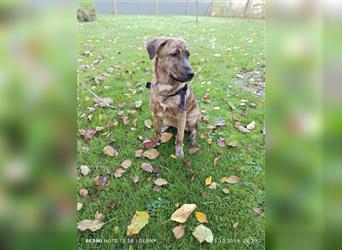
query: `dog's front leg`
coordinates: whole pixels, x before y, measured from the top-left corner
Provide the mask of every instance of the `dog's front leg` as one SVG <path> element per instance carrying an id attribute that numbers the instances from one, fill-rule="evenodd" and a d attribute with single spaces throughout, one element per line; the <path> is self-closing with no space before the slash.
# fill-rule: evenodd
<path id="1" fill-rule="evenodd" d="M 154 112 L 153 117 L 154 115 L 155 123 L 155 128 L 156 136 L 158 140 L 158 143 L 161 137 L 161 117 L 162 116 L 158 115 L 158 112 Z"/>
<path id="2" fill-rule="evenodd" d="M 178 119 L 177 130 L 176 147 L 176 155 L 178 158 L 182 158 L 184 157 L 183 146 L 184 133 L 186 124 L 186 112 L 182 111 L 184 112 L 180 112 Z"/>

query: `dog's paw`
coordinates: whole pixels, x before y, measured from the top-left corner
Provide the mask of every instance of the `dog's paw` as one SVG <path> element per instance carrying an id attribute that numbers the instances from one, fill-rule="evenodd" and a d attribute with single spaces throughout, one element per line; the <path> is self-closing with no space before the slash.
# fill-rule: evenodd
<path id="1" fill-rule="evenodd" d="M 176 149 L 176 157 L 179 158 L 184 158 L 184 154 L 183 149 Z"/>

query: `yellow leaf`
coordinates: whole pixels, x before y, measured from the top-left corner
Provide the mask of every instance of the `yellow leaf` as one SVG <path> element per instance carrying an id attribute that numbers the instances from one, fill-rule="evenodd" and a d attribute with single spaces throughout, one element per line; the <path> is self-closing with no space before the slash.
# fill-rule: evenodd
<path id="1" fill-rule="evenodd" d="M 183 204 L 181 208 L 177 209 L 171 216 L 171 220 L 174 221 L 181 223 L 187 222 L 186 221 L 191 214 L 197 207 L 197 205 L 195 204 Z"/>
<path id="2" fill-rule="evenodd" d="M 195 212 L 196 219 L 201 223 L 208 223 L 207 217 L 206 214 L 205 214 L 201 212 Z"/>
<path id="3" fill-rule="evenodd" d="M 212 231 L 208 228 L 201 224 L 202 225 L 197 226 L 192 234 L 197 240 L 201 243 L 205 241 L 209 243 L 213 243 L 213 236 Z"/>
<path id="4" fill-rule="evenodd" d="M 210 176 L 206 178 L 205 181 L 205 185 L 208 186 L 212 183 L 212 176 Z"/>
<path id="5" fill-rule="evenodd" d="M 148 212 L 142 211 L 136 211 L 136 212 L 130 224 L 127 229 L 127 236 L 131 236 L 139 233 L 142 228 L 143 228 L 148 224 L 149 216 Z"/>
<path id="6" fill-rule="evenodd" d="M 225 183 L 228 178 L 229 177 L 224 177 L 222 178 L 221 178 L 220 182 L 221 184 Z"/>

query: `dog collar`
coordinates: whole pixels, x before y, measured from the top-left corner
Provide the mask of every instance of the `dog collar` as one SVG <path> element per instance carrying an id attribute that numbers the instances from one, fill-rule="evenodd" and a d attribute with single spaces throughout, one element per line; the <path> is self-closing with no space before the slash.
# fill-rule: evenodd
<path id="1" fill-rule="evenodd" d="M 166 98 L 162 101 L 164 102 L 168 97 L 177 96 L 175 95 L 180 95 L 180 101 L 178 105 L 178 107 L 182 110 L 180 111 L 185 111 L 185 98 L 188 88 L 187 84 L 185 84 L 184 87 L 181 88 L 174 93 L 175 94 L 167 95 Z M 146 88 L 150 89 L 151 87 L 151 82 L 147 82 L 146 84 Z"/>

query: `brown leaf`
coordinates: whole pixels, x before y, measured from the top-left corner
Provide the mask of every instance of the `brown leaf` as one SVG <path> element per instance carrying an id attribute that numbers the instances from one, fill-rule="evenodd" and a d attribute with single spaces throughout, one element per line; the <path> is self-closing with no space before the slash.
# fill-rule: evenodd
<path id="1" fill-rule="evenodd" d="M 96 186 L 98 186 L 99 190 L 103 190 L 106 185 L 107 185 L 109 180 L 108 176 L 102 175 L 95 177 L 93 181 Z"/>
<path id="2" fill-rule="evenodd" d="M 111 156 L 113 157 L 118 155 L 118 153 L 112 146 L 108 145 L 104 147 L 103 152 L 105 155 Z"/>
<path id="3" fill-rule="evenodd" d="M 191 161 L 189 160 L 183 159 L 183 166 L 187 168 L 191 166 Z"/>
<path id="4" fill-rule="evenodd" d="M 118 201 L 114 200 L 108 205 L 108 209 L 112 209 L 116 206 L 118 205 Z"/>
<path id="5" fill-rule="evenodd" d="M 102 107 L 110 107 L 113 101 L 111 98 L 96 98 L 95 100 L 96 104 L 100 105 Z"/>
<path id="6" fill-rule="evenodd" d="M 213 190 L 217 188 L 217 183 L 216 182 L 212 182 L 209 186 L 208 188 Z"/>
<path id="7" fill-rule="evenodd" d="M 167 185 L 168 182 L 164 179 L 163 178 L 159 178 L 154 181 L 155 185 L 159 186 L 163 186 Z"/>
<path id="8" fill-rule="evenodd" d="M 156 147 L 158 144 L 158 138 L 156 137 L 148 137 L 150 138 L 146 138 L 141 144 L 141 147 L 144 149 L 150 149 Z"/>
<path id="9" fill-rule="evenodd" d="M 221 190 L 223 191 L 222 192 L 226 194 L 229 194 L 230 193 L 229 189 L 225 188 Z"/>
<path id="10" fill-rule="evenodd" d="M 161 134 L 161 140 L 160 138 L 161 142 L 162 143 L 163 143 L 167 142 L 171 139 L 173 135 L 172 133 L 165 132 Z"/>
<path id="11" fill-rule="evenodd" d="M 97 132 L 95 128 L 93 128 L 86 130 L 86 131 L 82 129 L 79 130 L 79 132 L 81 136 L 84 140 L 89 140 L 93 138 L 96 134 Z"/>
<path id="12" fill-rule="evenodd" d="M 120 166 L 124 169 L 126 170 L 131 166 L 132 162 L 132 160 L 128 159 L 124 161 L 123 161 Z"/>
<path id="13" fill-rule="evenodd" d="M 224 138 L 220 137 L 217 139 L 217 143 L 219 147 L 220 146 L 222 148 L 226 147 L 226 143 Z"/>
<path id="14" fill-rule="evenodd" d="M 143 156 L 143 152 L 145 152 L 141 149 L 136 151 L 135 152 L 135 157 L 140 158 Z"/>
<path id="15" fill-rule="evenodd" d="M 160 191 L 162 187 L 160 186 L 155 185 L 153 188 L 153 191 L 156 192 Z"/>
<path id="16" fill-rule="evenodd" d="M 245 133 L 249 133 L 250 131 L 250 130 L 244 127 L 237 121 L 236 121 L 234 125 L 234 127 L 238 129 L 240 132 Z"/>
<path id="17" fill-rule="evenodd" d="M 86 198 L 87 197 L 89 193 L 87 189 L 82 188 L 82 190 L 81 188 L 79 192 L 80 196 L 82 196 L 84 198 Z"/>
<path id="18" fill-rule="evenodd" d="M 240 180 L 240 178 L 236 176 L 229 176 L 226 181 L 228 183 L 233 184 L 237 184 Z"/>
<path id="19" fill-rule="evenodd" d="M 196 146 L 192 146 L 194 147 L 190 147 L 189 152 L 190 155 L 192 155 L 196 153 L 200 150 L 200 148 Z"/>
<path id="20" fill-rule="evenodd" d="M 139 176 L 133 176 L 132 181 L 133 179 L 133 183 L 135 183 L 135 184 L 139 182 L 140 178 Z"/>
<path id="21" fill-rule="evenodd" d="M 202 117 L 202 119 L 204 122 L 208 122 L 209 121 L 209 117 L 210 116 L 206 115 Z"/>
<path id="22" fill-rule="evenodd" d="M 105 217 L 106 216 L 102 213 L 100 213 L 97 211 L 95 215 L 95 219 L 100 221 L 104 221 Z"/>
<path id="23" fill-rule="evenodd" d="M 214 125 L 217 127 L 224 126 L 225 126 L 225 120 L 223 119 L 220 119 L 216 120 Z"/>
<path id="24" fill-rule="evenodd" d="M 215 130 L 216 128 L 216 126 L 211 124 L 207 125 L 207 128 L 210 130 Z"/>
<path id="25" fill-rule="evenodd" d="M 94 232 L 100 229 L 101 229 L 104 224 L 102 221 L 98 220 L 83 220 L 79 222 L 78 221 L 77 228 L 81 231 L 90 230 Z"/>
<path id="26" fill-rule="evenodd" d="M 125 125 L 129 124 L 129 120 L 128 116 L 120 116 L 120 118 L 121 122 Z"/>
<path id="27" fill-rule="evenodd" d="M 234 148 L 238 146 L 238 141 L 234 140 L 228 144 L 228 146 Z"/>
<path id="28" fill-rule="evenodd" d="M 205 214 L 202 212 L 195 212 L 196 219 L 201 223 L 208 223 L 208 222 L 206 214 Z"/>
<path id="29" fill-rule="evenodd" d="M 144 152 L 143 155 L 143 156 L 152 160 L 157 158 L 159 154 L 159 153 L 156 149 L 152 148 L 153 149 L 150 149 Z"/>
<path id="30" fill-rule="evenodd" d="M 139 233 L 143 227 L 144 227 L 148 224 L 149 216 L 148 212 L 142 211 L 136 211 L 136 212 L 130 224 L 127 229 L 127 236 L 131 236 Z"/>
<path id="31" fill-rule="evenodd" d="M 148 129 L 152 128 L 153 122 L 149 119 L 148 119 L 144 121 L 144 125 L 148 128 L 150 128 Z"/>
<path id="32" fill-rule="evenodd" d="M 184 236 L 185 230 L 184 231 L 184 226 L 185 225 L 181 224 L 180 225 L 174 228 L 173 229 L 172 231 L 174 235 L 175 239 L 179 239 Z"/>
<path id="33" fill-rule="evenodd" d="M 125 172 L 126 170 L 120 167 L 121 168 L 117 168 L 115 171 L 114 176 L 117 178 L 123 177 L 122 176 Z"/>
<path id="34" fill-rule="evenodd" d="M 141 166 L 141 167 L 145 172 L 152 173 L 153 172 L 153 168 L 151 164 L 147 163 L 143 163 Z"/>
<path id="35" fill-rule="evenodd" d="M 221 156 L 220 153 L 214 160 L 214 166 L 216 166 Z"/>
<path id="36" fill-rule="evenodd" d="M 184 223 L 186 222 L 188 218 L 191 214 L 197 207 L 197 205 L 195 204 L 185 204 L 180 208 L 178 209 L 172 214 L 170 219 L 173 221 L 179 222 L 180 223 Z"/>

